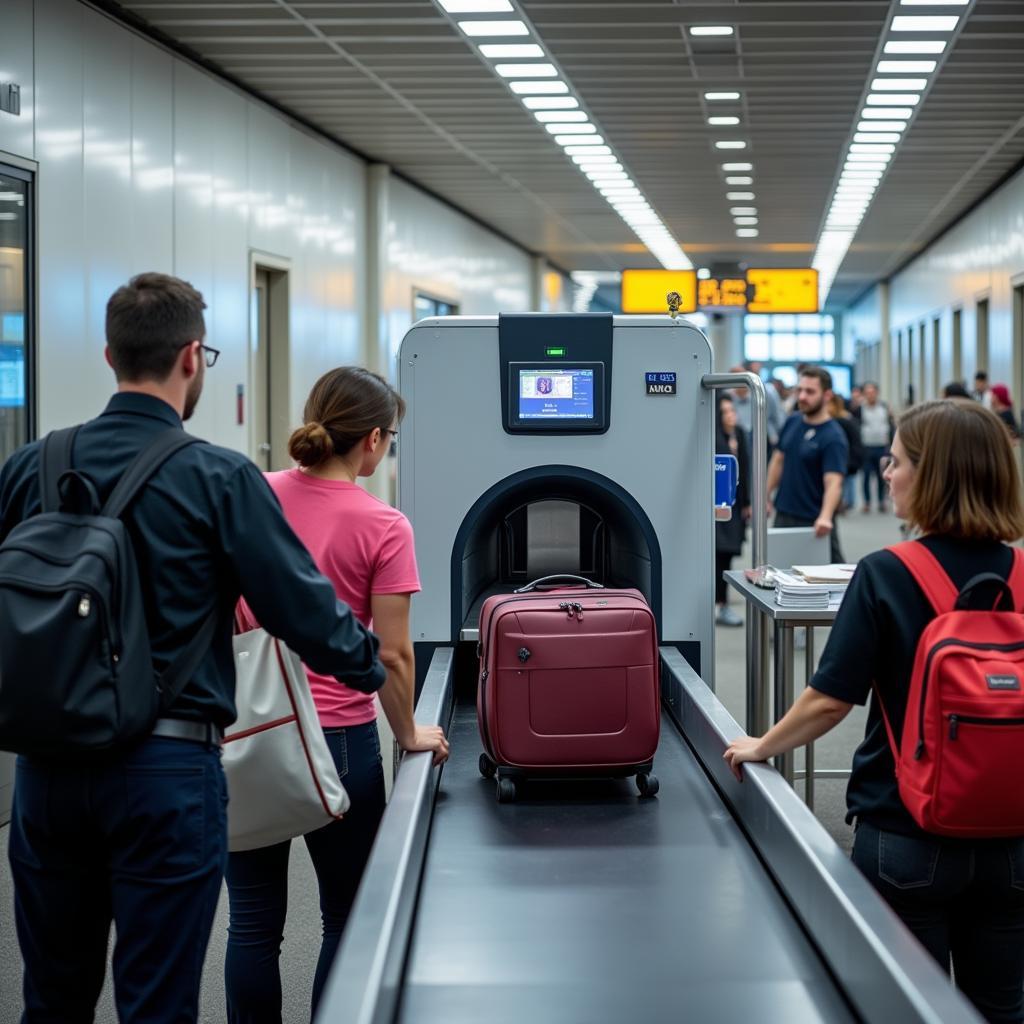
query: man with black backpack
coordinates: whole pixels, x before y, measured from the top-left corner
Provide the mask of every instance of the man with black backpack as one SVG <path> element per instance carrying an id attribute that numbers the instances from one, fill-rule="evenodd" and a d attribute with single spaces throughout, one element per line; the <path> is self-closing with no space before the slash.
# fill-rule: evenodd
<path id="1" fill-rule="evenodd" d="M 25 1023 L 91 1021 L 103 980 L 111 922 L 118 935 L 112 966 L 120 1021 L 196 1021 L 200 978 L 226 858 L 226 793 L 219 748 L 222 731 L 235 719 L 231 615 L 242 594 L 266 629 L 289 644 L 311 668 L 371 693 L 385 682 L 375 639 L 340 601 L 288 525 L 260 472 L 244 455 L 190 438 L 181 428 L 199 401 L 205 373 L 219 353 L 205 344 L 204 299 L 189 284 L 165 274 L 139 274 L 112 296 L 106 310 L 107 358 L 120 386 L 102 415 L 72 431 L 61 431 L 17 451 L 0 470 L 0 748 L 19 752 L 9 848 L 18 936 L 24 961 Z"/>

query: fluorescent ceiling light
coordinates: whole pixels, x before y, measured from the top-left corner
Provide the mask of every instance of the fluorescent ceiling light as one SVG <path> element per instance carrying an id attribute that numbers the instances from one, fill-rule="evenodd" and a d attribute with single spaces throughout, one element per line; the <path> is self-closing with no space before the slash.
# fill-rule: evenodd
<path id="1" fill-rule="evenodd" d="M 740 227 L 736 229 L 736 233 L 737 237 L 748 238 L 758 237 L 759 231 L 755 228 Z"/>
<path id="2" fill-rule="evenodd" d="M 755 193 L 750 191 L 731 191 L 726 193 L 726 199 L 729 201 L 749 201 L 755 199 Z"/>
<path id="3" fill-rule="evenodd" d="M 591 135 L 596 133 L 596 127 L 588 121 L 582 123 L 578 123 L 559 121 L 561 122 L 549 123 L 545 125 L 546 130 L 553 135 Z"/>
<path id="4" fill-rule="evenodd" d="M 924 73 L 928 74 L 936 70 L 937 62 L 933 60 L 883 60 L 877 64 L 877 73 L 884 74 Z"/>
<path id="5" fill-rule="evenodd" d="M 889 30 L 895 32 L 950 32 L 954 30 L 959 20 L 959 15 L 933 16 L 923 16 L 919 15 L 907 16 L 896 15 L 893 20 Z"/>
<path id="6" fill-rule="evenodd" d="M 746 162 L 734 162 L 730 163 L 724 163 L 721 165 L 724 172 L 741 172 L 752 171 L 753 167 L 752 163 Z"/>
<path id="7" fill-rule="evenodd" d="M 704 92 L 704 100 L 711 102 L 730 101 L 737 101 L 742 97 L 739 91 L 724 91 L 722 92 Z"/>
<path id="8" fill-rule="evenodd" d="M 920 101 L 920 96 L 914 93 L 869 93 L 866 99 L 867 106 L 885 106 L 889 104 L 898 104 L 910 106 L 916 105 Z"/>
<path id="9" fill-rule="evenodd" d="M 734 140 L 719 140 L 714 143 L 716 149 L 725 150 L 732 150 L 730 149 L 740 150 L 745 149 L 747 145 L 746 141 Z"/>
<path id="10" fill-rule="evenodd" d="M 440 5 L 447 13 L 454 14 L 477 13 L 501 13 L 512 12 L 513 8 L 509 0 L 439 0 Z"/>
<path id="11" fill-rule="evenodd" d="M 608 154 L 592 154 L 588 151 L 582 154 L 572 155 L 572 160 L 580 166 L 605 165 L 614 165 L 618 166 L 618 161 L 614 155 Z"/>
<path id="12" fill-rule="evenodd" d="M 854 142 L 859 143 L 896 143 L 900 141 L 901 135 L 897 132 L 892 132 L 860 131 L 854 134 Z"/>
<path id="13" fill-rule="evenodd" d="M 689 31 L 690 35 L 695 36 L 731 36 L 734 32 L 733 26 L 719 25 L 702 25 L 700 26 L 690 26 Z"/>
<path id="14" fill-rule="evenodd" d="M 891 154 L 881 153 L 859 153 L 855 152 L 848 155 L 846 161 L 847 165 L 862 165 L 866 163 L 872 165 L 881 164 L 883 167 L 891 158 Z"/>
<path id="15" fill-rule="evenodd" d="M 601 155 L 611 155 L 611 150 L 608 146 L 593 144 L 585 140 L 574 139 L 572 144 L 564 146 L 566 155 L 574 156 L 586 154 Z"/>
<path id="16" fill-rule="evenodd" d="M 509 82 L 510 90 L 519 95 L 563 94 L 568 92 L 568 87 L 566 83 L 559 80 L 553 81 L 518 81 L 514 80 Z"/>
<path id="17" fill-rule="evenodd" d="M 758 224 L 758 218 L 750 216 L 742 217 L 734 217 L 734 223 L 739 226 L 753 226 Z"/>
<path id="18" fill-rule="evenodd" d="M 617 182 L 627 186 L 633 183 L 626 172 L 622 169 L 600 168 L 595 168 L 591 169 L 584 169 L 584 173 L 589 180 L 596 181 L 601 181 L 609 183 L 613 182 Z"/>
<path id="19" fill-rule="evenodd" d="M 868 154 L 892 154 L 895 150 L 895 146 L 891 144 L 863 143 L 854 142 L 850 147 L 851 154 L 861 153 Z"/>
<path id="20" fill-rule="evenodd" d="M 881 171 L 885 170 L 887 165 L 885 161 L 857 162 L 855 161 L 853 165 L 856 169 L 860 169 Z"/>
<path id="21" fill-rule="evenodd" d="M 579 104 L 578 100 L 570 96 L 549 97 L 535 96 L 527 96 L 522 99 L 523 104 L 530 110 L 567 109 L 577 108 Z"/>
<path id="22" fill-rule="evenodd" d="M 555 122 L 584 122 L 588 120 L 587 114 L 582 111 L 550 110 L 540 110 L 534 112 L 534 116 L 538 122 L 542 123 Z"/>
<path id="23" fill-rule="evenodd" d="M 561 134 L 554 136 L 556 144 L 563 147 L 590 146 L 603 146 L 604 140 L 602 136 L 595 134 L 593 135 L 579 136 L 572 134 Z"/>
<path id="24" fill-rule="evenodd" d="M 544 51 L 540 45 L 533 43 L 527 44 L 482 44 L 479 48 L 484 57 L 492 59 L 537 58 L 545 57 Z"/>
<path id="25" fill-rule="evenodd" d="M 500 63 L 495 65 L 494 70 L 501 78 L 552 78 L 557 77 L 557 71 L 551 63 Z"/>
<path id="26" fill-rule="evenodd" d="M 857 132 L 903 132 L 907 126 L 907 122 L 903 120 L 895 120 L 891 121 L 883 120 L 863 120 L 858 123 L 857 128 Z"/>
<path id="27" fill-rule="evenodd" d="M 889 41 L 885 43 L 884 50 L 885 54 L 902 54 L 906 55 L 917 54 L 940 54 L 944 51 L 946 43 L 944 40 L 918 40 L 914 41 Z"/>
<path id="28" fill-rule="evenodd" d="M 907 119 L 911 117 L 913 113 L 912 107 L 887 107 L 885 108 L 870 108 L 862 110 L 861 117 L 865 119 L 889 119 L 894 118 Z"/>
<path id="29" fill-rule="evenodd" d="M 971 0 L 901 0 L 901 6 L 966 6 Z"/>
<path id="30" fill-rule="evenodd" d="M 732 207 L 729 211 L 730 215 L 734 216 L 756 216 L 758 212 L 756 207 Z"/>
<path id="31" fill-rule="evenodd" d="M 897 78 L 875 78 L 872 82 L 870 88 L 874 91 L 885 92 L 883 91 L 894 92 L 902 90 L 923 91 L 927 85 L 927 78 L 916 78 L 901 77 Z"/>
<path id="32" fill-rule="evenodd" d="M 734 126 L 740 124 L 740 118 L 736 116 L 712 116 L 708 118 L 708 124 L 715 126 Z"/>
<path id="33" fill-rule="evenodd" d="M 750 176 L 741 176 L 727 176 L 725 179 L 726 184 L 731 186 L 752 185 L 754 179 Z"/>
<path id="34" fill-rule="evenodd" d="M 524 22 L 517 20 L 486 20 L 459 21 L 457 26 L 469 37 L 501 37 L 524 36 L 529 35 L 529 29 Z"/>

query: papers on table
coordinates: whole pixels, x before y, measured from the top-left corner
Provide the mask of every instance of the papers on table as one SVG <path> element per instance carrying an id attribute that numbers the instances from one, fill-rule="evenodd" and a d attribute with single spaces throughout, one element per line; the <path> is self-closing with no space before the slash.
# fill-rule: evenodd
<path id="1" fill-rule="evenodd" d="M 840 585 L 844 587 L 849 583 L 856 569 L 856 564 L 829 564 L 827 565 L 813 565 L 793 566 L 792 572 L 809 583 L 819 584 Z"/>
<path id="2" fill-rule="evenodd" d="M 809 610 L 826 610 L 829 606 L 830 591 L 827 585 L 808 582 L 794 574 L 777 570 L 775 595 L 776 603 L 782 608 Z"/>

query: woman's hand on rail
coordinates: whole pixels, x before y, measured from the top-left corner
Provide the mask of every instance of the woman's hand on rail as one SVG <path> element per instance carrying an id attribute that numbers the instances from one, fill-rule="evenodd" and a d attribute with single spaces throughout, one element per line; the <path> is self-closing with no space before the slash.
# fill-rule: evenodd
<path id="1" fill-rule="evenodd" d="M 762 738 L 744 736 L 730 743 L 723 756 L 737 780 L 742 782 L 743 778 L 740 768 L 741 764 L 747 762 L 760 762 L 766 760 L 767 756 L 762 749 Z"/>
<path id="2" fill-rule="evenodd" d="M 442 728 L 437 726 L 423 726 L 416 724 L 412 736 L 398 738 L 400 747 L 407 752 L 434 752 L 433 762 L 435 766 L 443 763 L 448 759 L 450 751 L 449 743 Z"/>

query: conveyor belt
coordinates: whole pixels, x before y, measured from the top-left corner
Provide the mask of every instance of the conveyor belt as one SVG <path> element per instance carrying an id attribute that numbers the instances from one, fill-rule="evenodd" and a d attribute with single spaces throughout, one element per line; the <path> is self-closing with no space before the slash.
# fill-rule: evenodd
<path id="1" fill-rule="evenodd" d="M 655 800 L 639 800 L 632 780 L 526 786 L 515 805 L 498 805 L 493 781 L 484 780 L 475 768 L 479 745 L 474 707 L 457 705 L 451 731 L 453 756 L 442 777 L 411 946 L 399 1021 L 521 1024 L 525 1022 L 676 1021 L 844 1022 L 854 1019 L 820 959 L 676 729 L 666 722 L 655 764 L 663 788 Z"/>
<path id="2" fill-rule="evenodd" d="M 676 1021 L 880 1022 L 968 1024 L 979 1019 L 773 769 L 756 765 L 739 785 L 725 769 L 720 753 L 739 727 L 675 649 L 663 649 L 664 729 L 654 768 L 662 784 L 656 800 L 638 800 L 631 780 L 527 784 L 514 805 L 498 805 L 493 783 L 478 776 L 475 710 L 469 702 L 452 707 L 453 650 L 436 650 L 417 711 L 418 720 L 449 723 L 454 755 L 439 777 L 426 754 L 405 758 L 316 1020 L 349 1024 L 591 1024 Z"/>

